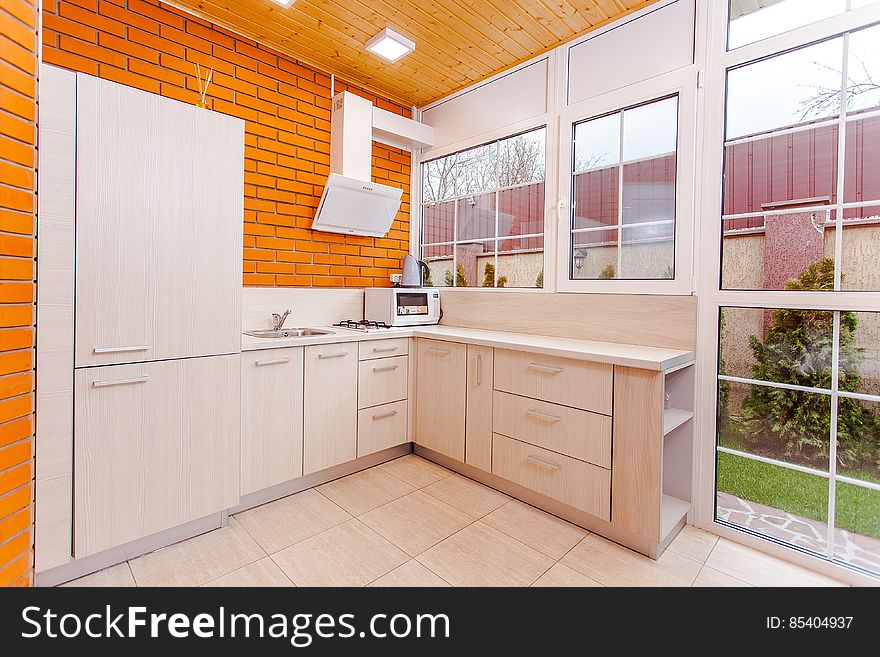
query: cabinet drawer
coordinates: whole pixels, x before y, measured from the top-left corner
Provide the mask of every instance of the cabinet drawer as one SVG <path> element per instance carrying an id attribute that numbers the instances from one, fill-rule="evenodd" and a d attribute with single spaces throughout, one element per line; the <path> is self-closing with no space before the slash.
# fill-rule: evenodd
<path id="1" fill-rule="evenodd" d="M 606 521 L 610 521 L 610 496 L 611 474 L 609 470 L 516 440 L 495 433 L 493 437 L 493 456 L 492 473 L 510 481 L 584 511 Z"/>
<path id="2" fill-rule="evenodd" d="M 408 395 L 408 356 L 392 357 L 394 358 L 368 360 L 359 362 L 358 385 L 358 408 L 360 409 L 405 399 Z"/>
<path id="3" fill-rule="evenodd" d="M 612 413 L 612 365 L 510 350 L 496 349 L 495 358 L 495 389 L 503 391 L 609 415 Z"/>
<path id="4" fill-rule="evenodd" d="M 590 462 L 605 468 L 611 468 L 611 417 L 503 392 L 494 391 L 493 431 L 538 446 L 584 461 Z"/>
<path id="5" fill-rule="evenodd" d="M 408 405 L 406 400 L 359 410 L 358 415 L 358 431 L 357 458 L 407 442 L 407 415 Z"/>
<path id="6" fill-rule="evenodd" d="M 392 339 L 373 340 L 363 341 L 359 343 L 359 359 L 363 360 L 408 355 L 409 338 L 390 338 Z"/>

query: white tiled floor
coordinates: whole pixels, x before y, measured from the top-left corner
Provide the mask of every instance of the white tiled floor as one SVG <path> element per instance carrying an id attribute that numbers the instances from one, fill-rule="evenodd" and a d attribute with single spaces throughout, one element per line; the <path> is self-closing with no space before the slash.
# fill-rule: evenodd
<path id="1" fill-rule="evenodd" d="M 74 581 L 67 586 L 588 586 L 811 586 L 839 584 L 823 576 L 689 526 L 682 531 L 659 560 L 654 561 L 412 454 L 233 516 L 227 526 Z"/>

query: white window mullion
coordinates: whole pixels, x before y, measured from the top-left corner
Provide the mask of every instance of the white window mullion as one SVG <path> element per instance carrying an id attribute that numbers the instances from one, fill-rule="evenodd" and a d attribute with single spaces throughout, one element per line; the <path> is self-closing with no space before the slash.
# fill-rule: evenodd
<path id="1" fill-rule="evenodd" d="M 838 422 L 838 396 L 840 359 L 839 355 L 840 333 L 840 312 L 836 311 L 833 315 L 832 350 L 832 384 L 830 419 L 829 452 L 829 470 L 827 516 L 827 552 L 829 560 L 834 558 L 834 536 L 836 515 L 836 473 Z"/>
<path id="2" fill-rule="evenodd" d="M 617 259 L 616 270 L 614 278 L 622 278 L 622 236 L 623 216 L 624 162 L 624 137 L 625 127 L 624 123 L 625 111 L 619 112 L 620 118 L 618 171 L 618 215 L 617 220 Z"/>

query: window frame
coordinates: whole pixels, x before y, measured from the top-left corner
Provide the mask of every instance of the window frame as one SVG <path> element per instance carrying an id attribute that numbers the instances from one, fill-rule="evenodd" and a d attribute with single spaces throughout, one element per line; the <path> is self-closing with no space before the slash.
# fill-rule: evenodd
<path id="1" fill-rule="evenodd" d="M 556 280 L 558 292 L 689 295 L 693 293 L 693 246 L 695 198 L 697 110 L 696 93 L 699 73 L 696 66 L 689 66 L 570 105 L 561 112 L 559 133 L 560 137 L 558 166 L 560 198 L 557 206 L 558 218 L 556 253 Z M 674 279 L 616 279 L 576 280 L 570 278 L 572 259 L 571 244 L 572 236 L 571 229 L 574 129 L 576 124 L 633 107 L 647 104 L 671 96 L 678 96 L 678 126 L 676 160 L 676 210 L 674 236 Z"/>

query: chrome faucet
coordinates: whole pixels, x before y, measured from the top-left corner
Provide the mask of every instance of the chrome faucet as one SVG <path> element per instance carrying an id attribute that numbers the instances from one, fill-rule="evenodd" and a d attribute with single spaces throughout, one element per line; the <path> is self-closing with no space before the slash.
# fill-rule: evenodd
<path id="1" fill-rule="evenodd" d="M 288 316 L 290 313 L 290 309 L 286 309 L 282 315 L 276 313 L 272 313 L 273 323 L 273 330 L 277 331 L 281 329 Z"/>

